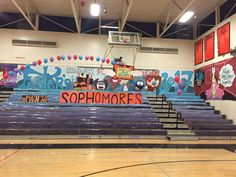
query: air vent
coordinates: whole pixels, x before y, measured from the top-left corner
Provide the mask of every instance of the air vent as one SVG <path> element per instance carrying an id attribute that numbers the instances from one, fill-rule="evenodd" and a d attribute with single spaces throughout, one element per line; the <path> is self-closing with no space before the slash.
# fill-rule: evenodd
<path id="1" fill-rule="evenodd" d="M 140 48 L 139 52 L 144 53 L 155 53 L 170 54 L 178 54 L 178 48 L 162 48 L 146 47 L 142 47 L 144 46 L 140 47 Z"/>
<path id="2" fill-rule="evenodd" d="M 51 48 L 55 48 L 57 47 L 57 43 L 56 42 L 40 41 L 24 40 L 13 39 L 12 41 L 12 45 L 15 46 L 23 46 L 38 47 L 42 47 Z"/>

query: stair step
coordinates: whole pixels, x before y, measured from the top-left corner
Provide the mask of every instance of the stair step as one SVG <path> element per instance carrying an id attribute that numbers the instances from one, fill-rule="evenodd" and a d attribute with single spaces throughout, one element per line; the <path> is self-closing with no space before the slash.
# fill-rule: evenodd
<path id="1" fill-rule="evenodd" d="M 164 129 L 176 128 L 176 124 L 174 123 L 167 123 L 169 124 L 165 123 L 163 125 Z M 178 128 L 181 129 L 188 129 L 189 128 L 187 124 L 184 124 L 180 123 L 179 125 L 178 123 Z"/>
<path id="2" fill-rule="evenodd" d="M 174 135 L 170 135 L 172 136 L 168 136 L 169 139 L 173 141 L 195 141 L 199 140 L 199 137 L 195 136 L 184 136 L 180 135 L 182 136 L 176 135 L 178 136 Z"/>
<path id="3" fill-rule="evenodd" d="M 180 135 L 188 136 L 192 135 L 190 136 L 195 136 L 195 133 L 190 130 L 167 130 L 167 134 L 168 136 L 172 136 L 173 134 L 173 136 Z"/>
<path id="4" fill-rule="evenodd" d="M 159 121 L 162 123 L 166 122 L 169 123 L 176 123 L 176 118 L 167 118 L 159 117 Z M 182 121 L 179 121 L 180 124 Z"/>
<path id="5" fill-rule="evenodd" d="M 162 113 L 168 113 L 168 110 L 170 114 L 175 114 L 177 113 L 173 110 L 163 109 L 156 109 L 153 111 L 157 114 Z"/>
<path id="6" fill-rule="evenodd" d="M 171 114 L 165 113 L 157 113 L 158 118 L 161 118 L 159 117 L 164 118 L 175 118 L 176 119 L 177 118 L 177 114 L 175 113 L 169 113 Z"/>
<path id="7" fill-rule="evenodd" d="M 0 98 L 10 98 L 11 95 L 0 94 Z"/>

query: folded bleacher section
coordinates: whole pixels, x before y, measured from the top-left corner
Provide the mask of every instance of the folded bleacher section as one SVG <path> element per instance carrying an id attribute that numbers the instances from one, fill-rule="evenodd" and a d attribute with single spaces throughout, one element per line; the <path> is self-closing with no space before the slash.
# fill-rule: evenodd
<path id="1" fill-rule="evenodd" d="M 233 124 L 232 120 L 228 119 L 227 119 L 217 111 L 214 110 L 214 107 L 211 106 L 198 96 L 197 96 L 193 93 L 187 93 L 182 95 L 178 95 L 169 93 L 164 95 L 168 98 L 166 99 L 171 102 L 175 111 L 180 113 L 181 114 L 180 121 L 182 121 L 188 125 L 191 130 L 200 138 L 198 139 L 235 139 L 236 135 L 236 125 L 233 125 Z"/>
<path id="2" fill-rule="evenodd" d="M 0 135 L 15 135 L 13 136 L 22 135 L 76 135 L 89 138 L 95 137 L 98 138 L 108 137 L 117 138 L 147 137 L 156 138 L 166 138 L 167 131 L 163 129 L 163 124 L 159 122 L 159 120 L 149 104 L 133 105 L 113 105 L 79 104 L 59 104 L 59 91 L 22 91 L 18 90 L 1 106 L 0 117 Z M 49 103 L 25 103 L 20 101 L 23 94 L 24 95 L 48 95 Z"/>

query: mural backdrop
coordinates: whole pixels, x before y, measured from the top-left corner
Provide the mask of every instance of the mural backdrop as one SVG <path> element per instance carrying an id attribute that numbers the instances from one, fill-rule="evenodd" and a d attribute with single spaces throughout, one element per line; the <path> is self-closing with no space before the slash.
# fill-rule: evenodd
<path id="1" fill-rule="evenodd" d="M 15 72 L 15 69 L 17 69 L 17 65 L 15 64 L 0 64 L 0 88 L 12 88 L 16 87 L 16 84 L 17 72 Z"/>
<path id="2" fill-rule="evenodd" d="M 215 63 L 195 70 L 195 90 L 197 94 L 197 95 L 201 95 L 203 98 L 211 100 L 213 99 L 222 100 L 220 99 L 227 100 L 236 100 L 236 81 L 235 77 L 236 69 L 236 57 L 230 59 L 228 59 L 221 62 Z"/>
<path id="3" fill-rule="evenodd" d="M 38 66 L 26 65 L 22 71 L 22 66 L 18 66 L 19 70 L 17 77 L 17 87 L 24 89 L 46 89 L 77 90 L 83 90 L 126 91 L 149 91 L 154 92 L 158 87 L 161 92 L 177 92 L 179 95 L 183 92 L 194 92 L 193 83 L 193 71 L 189 71 L 185 70 L 184 71 L 176 70 L 169 71 L 149 70 L 133 70 L 133 67 L 125 66 L 127 67 L 121 66 L 123 67 L 116 66 L 112 69 L 90 68 L 79 67 L 45 66 L 42 65 Z"/>

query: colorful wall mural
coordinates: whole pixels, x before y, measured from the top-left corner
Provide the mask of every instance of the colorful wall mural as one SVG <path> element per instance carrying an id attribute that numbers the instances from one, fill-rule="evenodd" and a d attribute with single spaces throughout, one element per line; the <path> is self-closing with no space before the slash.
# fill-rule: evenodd
<path id="1" fill-rule="evenodd" d="M 16 87 L 17 71 L 18 73 L 17 65 L 15 64 L 0 64 L 0 88 L 14 88 Z"/>
<path id="2" fill-rule="evenodd" d="M 211 100 L 236 100 L 236 81 L 235 77 L 236 69 L 236 57 L 229 59 L 209 65 L 206 66 L 198 69 L 194 71 L 195 73 L 195 89 L 196 93 L 206 99 Z"/>
<path id="3" fill-rule="evenodd" d="M 114 69 L 90 68 L 78 67 L 51 66 L 47 66 L 39 65 L 41 66 L 26 65 L 24 69 L 19 69 L 19 72 L 17 76 L 17 87 L 24 89 L 50 89 L 73 90 L 85 90 L 126 91 L 155 91 L 157 87 L 161 92 L 177 92 L 179 89 L 179 95 L 183 92 L 194 92 L 193 83 L 193 71 L 170 71 L 148 70 L 136 70 L 130 71 L 132 77 L 129 77 L 127 80 L 117 74 Z M 22 66 L 17 66 L 20 68 Z"/>

